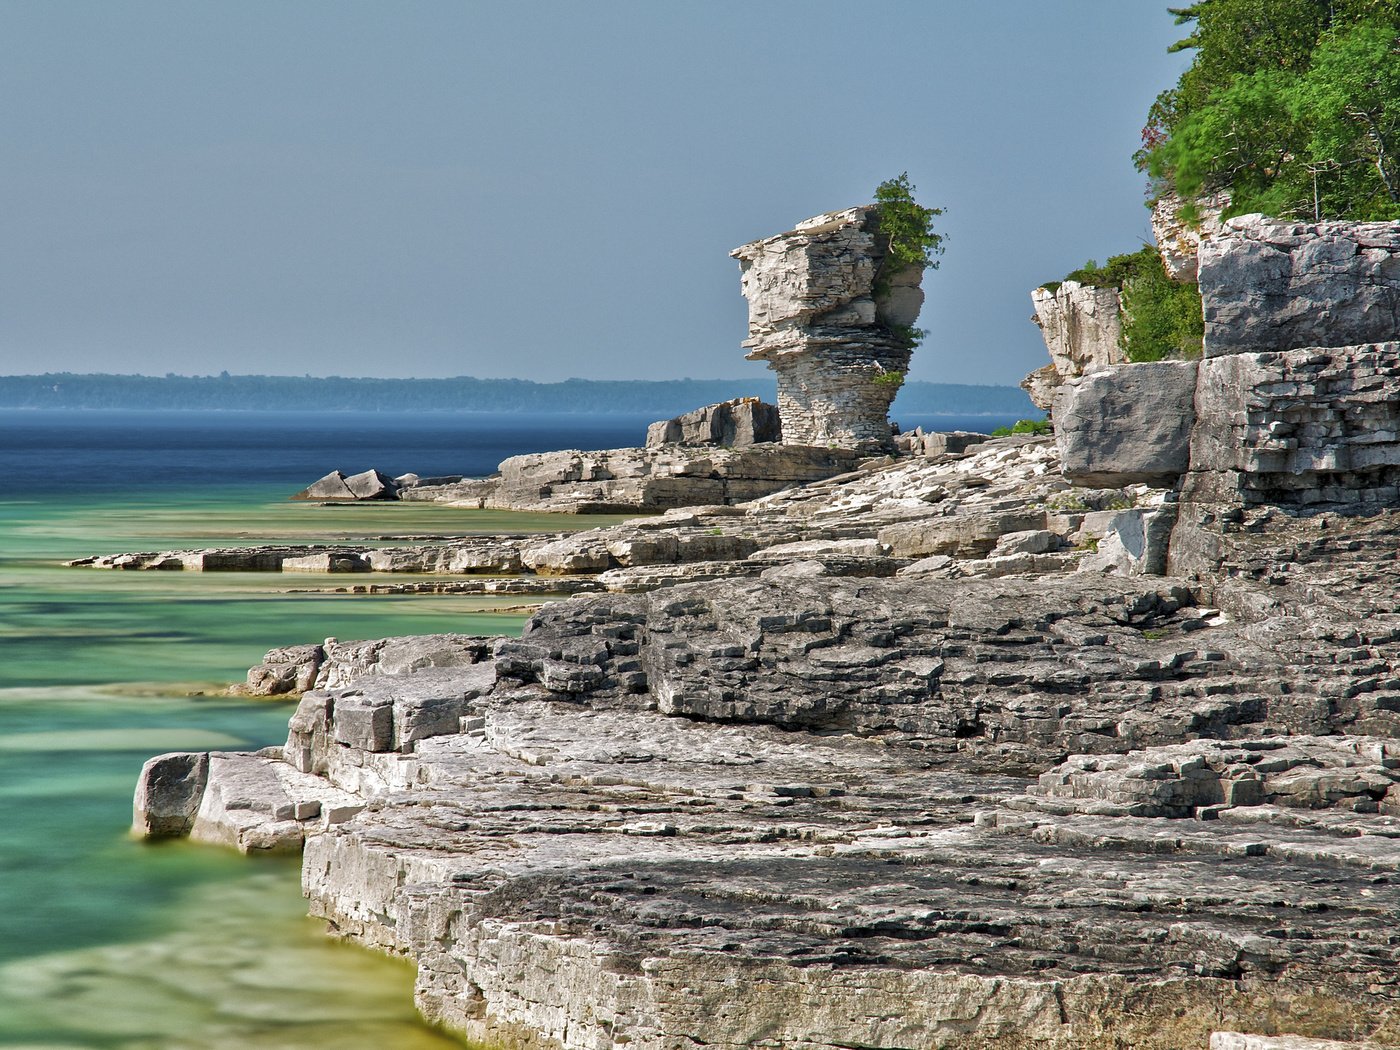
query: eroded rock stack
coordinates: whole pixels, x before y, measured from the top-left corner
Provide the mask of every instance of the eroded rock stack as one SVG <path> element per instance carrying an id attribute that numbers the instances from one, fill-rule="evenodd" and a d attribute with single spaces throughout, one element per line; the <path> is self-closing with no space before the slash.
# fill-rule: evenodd
<path id="1" fill-rule="evenodd" d="M 765 361 L 778 375 L 778 404 L 785 444 L 883 448 L 891 443 L 888 410 L 909 365 L 911 342 L 901 331 L 914 323 L 923 301 L 921 267 L 890 269 L 877 224 L 878 208 L 872 205 L 818 215 L 799 224 L 792 231 L 746 244 L 730 253 L 741 262 L 743 292 L 749 305 L 748 359 Z"/>

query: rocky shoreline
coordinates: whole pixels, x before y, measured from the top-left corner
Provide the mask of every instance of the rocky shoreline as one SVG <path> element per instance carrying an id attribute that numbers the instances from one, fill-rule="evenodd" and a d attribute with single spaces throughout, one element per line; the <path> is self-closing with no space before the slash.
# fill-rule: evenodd
<path id="1" fill-rule="evenodd" d="M 841 470 L 741 500 L 736 490 L 608 528 L 537 538 L 354 554 L 369 569 L 494 574 L 519 586 L 594 589 L 541 608 L 518 639 L 446 635 L 277 649 L 248 675 L 252 693 L 301 695 L 285 746 L 251 754 L 170 754 L 146 763 L 136 797 L 137 833 L 190 836 L 250 851 L 302 850 L 304 893 L 335 934 L 414 960 L 424 1016 L 475 1039 L 536 1048 L 885 1047 L 1291 1050 L 1400 1046 L 1400 585 L 1400 498 L 1400 331 L 1400 224 L 1281 224 L 1246 216 L 1203 235 L 1191 273 L 1207 297 L 1204 359 L 1127 365 L 1069 346 L 1037 384 L 1053 396 L 1055 436 L 872 445 L 871 400 L 827 397 L 852 371 L 784 358 L 802 435 L 824 427 L 860 438 Z M 756 339 L 821 349 L 825 321 L 862 325 L 879 312 L 858 257 L 866 216 L 838 212 L 746 249 L 752 259 L 798 257 L 819 286 L 746 276 Z M 535 494 L 570 506 L 621 505 L 636 483 L 592 474 Z M 662 436 L 728 434 L 715 411 Z M 716 450 L 663 443 L 648 451 L 696 463 Z M 329 566 L 351 555 L 331 548 L 281 557 Z M 1083 325 L 1045 323 L 1047 340 L 1088 338 Z M 130 567 L 185 567 L 184 554 L 140 556 Z M 755 443 L 773 458 L 807 446 Z"/>

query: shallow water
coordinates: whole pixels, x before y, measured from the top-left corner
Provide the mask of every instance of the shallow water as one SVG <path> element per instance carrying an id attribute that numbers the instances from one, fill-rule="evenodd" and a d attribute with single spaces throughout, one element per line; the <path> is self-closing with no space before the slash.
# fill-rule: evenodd
<path id="1" fill-rule="evenodd" d="M 0 413 L 0 447 L 13 465 L 0 505 L 0 1046 L 131 1050 L 214 1048 L 425 1048 L 461 1045 L 422 1024 L 411 1006 L 412 966 L 327 939 L 320 924 L 306 918 L 295 861 L 249 858 L 192 843 L 141 844 L 127 836 L 134 780 L 145 758 L 169 750 L 256 748 L 284 741 L 291 704 L 218 695 L 271 646 L 426 632 L 518 633 L 525 616 L 492 610 L 516 599 L 467 596 L 379 596 L 285 593 L 289 579 L 277 574 L 217 574 L 66 569 L 58 562 L 90 553 L 392 534 L 433 535 L 551 530 L 596 525 L 598 519 L 494 514 L 426 505 L 320 507 L 285 502 L 285 496 L 335 464 L 327 458 L 347 421 L 292 419 L 279 435 L 277 419 L 154 419 L 134 414 Z M 460 438 L 461 419 L 440 416 L 437 425 L 384 423 L 376 463 L 417 456 L 398 468 L 447 473 L 448 463 L 422 463 L 423 450 Z M 238 441 L 261 448 L 257 482 L 193 477 L 192 458 L 205 446 Z M 474 473 L 500 450 L 486 441 L 476 459 L 456 453 L 457 472 Z M 344 584 L 344 578 L 299 573 L 291 583 L 300 588 Z M 127 469 L 117 485 L 109 469 L 115 448 Z M 361 444 L 375 433 L 372 418 L 359 426 Z"/>

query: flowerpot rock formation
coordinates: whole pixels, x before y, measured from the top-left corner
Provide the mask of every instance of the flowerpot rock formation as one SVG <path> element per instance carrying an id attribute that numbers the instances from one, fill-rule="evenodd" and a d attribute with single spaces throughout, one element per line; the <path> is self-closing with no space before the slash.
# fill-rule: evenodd
<path id="1" fill-rule="evenodd" d="M 784 444 L 885 449 L 892 442 L 887 410 L 903 380 L 911 355 L 910 341 L 903 333 L 917 318 L 923 300 L 921 267 L 911 266 L 892 271 L 878 226 L 878 206 L 867 205 L 819 215 L 798 224 L 793 230 L 746 244 L 730 253 L 740 261 L 742 289 L 749 305 L 748 359 L 765 361 L 777 374 L 779 411 Z"/>

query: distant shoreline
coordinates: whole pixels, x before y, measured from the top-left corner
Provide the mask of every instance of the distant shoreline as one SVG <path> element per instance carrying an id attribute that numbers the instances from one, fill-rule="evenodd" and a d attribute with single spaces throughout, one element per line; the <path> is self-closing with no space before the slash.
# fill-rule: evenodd
<path id="1" fill-rule="evenodd" d="M 405 412 L 519 414 L 648 414 L 663 418 L 736 397 L 758 397 L 770 402 L 776 397 L 774 382 L 766 377 L 744 380 L 567 380 L 550 384 L 518 379 L 479 379 L 471 377 L 432 379 L 390 379 L 343 377 L 233 376 L 149 376 L 53 373 L 38 375 L 0 376 L 0 410 L 60 409 L 65 410 L 176 411 Z M 892 409 L 892 415 L 1004 416 L 1040 416 L 1021 389 L 1008 386 L 932 383 L 907 381 Z"/>

